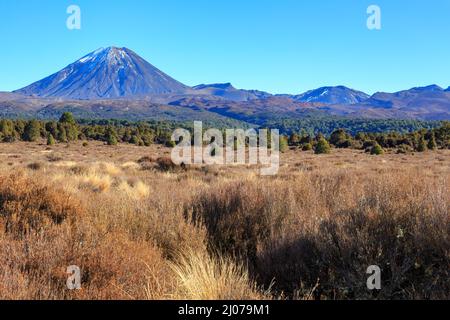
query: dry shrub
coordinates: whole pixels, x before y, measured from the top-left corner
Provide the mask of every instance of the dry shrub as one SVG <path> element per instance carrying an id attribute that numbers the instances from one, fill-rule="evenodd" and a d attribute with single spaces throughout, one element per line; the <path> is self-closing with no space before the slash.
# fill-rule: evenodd
<path id="1" fill-rule="evenodd" d="M 82 282 L 86 284 L 84 290 L 78 294 L 77 298 L 98 299 L 160 299 L 167 298 L 173 290 L 173 280 L 172 275 L 159 249 L 148 243 L 140 241 L 131 241 L 125 233 L 110 233 L 99 241 L 98 245 L 94 248 L 90 248 L 77 259 L 82 272 Z"/>
<path id="2" fill-rule="evenodd" d="M 175 293 L 175 299 L 202 300 L 240 300 L 261 299 L 265 296 L 258 291 L 256 285 L 250 280 L 247 272 L 243 266 L 235 264 L 232 260 L 219 257 L 214 258 L 206 254 L 196 253 L 192 252 L 180 254 L 176 263 L 170 264 L 177 277 L 178 283 Z"/>
<path id="3" fill-rule="evenodd" d="M 26 167 L 31 170 L 38 171 L 42 169 L 43 167 L 42 163 L 38 162 L 35 162 L 31 163 Z"/>
<path id="4" fill-rule="evenodd" d="M 10 232 L 19 235 L 35 230 L 39 230 L 49 223 L 60 224 L 67 219 L 73 219 L 84 212 L 79 202 L 74 199 L 71 195 L 55 187 L 41 183 L 21 172 L 9 176 L 1 177 L 0 184 L 0 217 L 3 221 L 6 232 Z"/>
<path id="5" fill-rule="evenodd" d="M 194 226 L 184 218 L 182 207 L 183 203 L 178 203 L 174 197 L 165 199 L 166 192 L 156 197 L 152 197 L 152 193 L 148 196 L 137 201 L 135 197 L 128 194 L 117 189 L 119 192 L 112 192 L 104 194 L 93 194 L 94 199 L 91 203 L 90 211 L 94 212 L 93 216 L 94 224 L 106 231 L 123 231 L 130 235 L 130 238 L 137 241 L 145 241 L 157 245 L 161 250 L 165 258 L 173 259 L 177 251 L 193 250 L 193 251 L 206 251 L 205 243 L 206 239 L 204 228 Z"/>
<path id="6" fill-rule="evenodd" d="M 0 181 L 0 299 L 164 299 L 169 298 L 192 299 L 250 299 L 271 298 L 260 288 L 270 288 L 275 297 L 286 298 L 344 299 L 379 298 L 388 299 L 449 298 L 450 198 L 450 180 L 444 163 L 425 170 L 420 162 L 404 167 L 402 158 L 398 158 L 401 168 L 381 162 L 346 161 L 332 154 L 327 160 L 307 160 L 304 166 L 282 167 L 276 177 L 258 177 L 239 167 L 228 167 L 205 175 L 201 168 L 189 170 L 169 169 L 170 174 L 153 170 L 157 163 L 146 161 L 141 162 L 153 167 L 151 171 L 127 170 L 127 166 L 106 168 L 102 163 L 84 164 L 68 161 L 46 166 L 46 170 L 26 171 L 13 175 L 5 174 Z M 367 267 L 374 264 L 382 268 L 382 291 L 372 293 L 366 289 Z M 71 265 L 79 265 L 82 272 L 82 291 L 68 291 L 66 287 L 66 268 Z M 347 168 L 336 169 L 335 162 L 348 164 Z"/>
<path id="7" fill-rule="evenodd" d="M 199 195 L 195 200 L 192 207 L 193 217 L 194 221 L 202 223 L 206 226 L 210 240 L 210 248 L 227 254 L 240 256 L 250 260 L 251 263 L 256 263 L 258 247 L 260 244 L 271 238 L 270 236 L 275 230 L 281 221 L 283 212 L 274 210 L 274 198 L 262 192 L 264 187 L 249 182 L 245 183 L 238 182 L 225 185 Z"/>
<path id="8" fill-rule="evenodd" d="M 169 297 L 174 287 L 172 271 L 168 267 L 159 250 L 149 243 L 132 241 L 125 235 L 121 233 L 111 233 L 104 235 L 94 233 L 87 228 L 75 229 L 69 229 L 64 225 L 48 227 L 45 234 L 31 233 L 23 241 L 17 241 L 10 238 L 0 240 L 0 254 L 3 266 L 0 272 L 0 298 L 15 299 L 158 299 Z M 66 271 L 67 267 L 73 265 L 80 266 L 82 290 L 68 291 L 66 285 L 68 275 Z M 146 288 L 152 288 L 151 292 Z"/>
<path id="9" fill-rule="evenodd" d="M 388 172 L 350 177 L 341 173 L 303 175 L 302 179 L 280 183 L 268 181 L 262 185 L 252 181 L 222 186 L 205 192 L 192 202 L 194 216 L 205 224 L 212 247 L 229 256 L 236 256 L 240 261 L 248 262 L 252 277 L 267 286 L 274 280 L 276 293 L 293 297 L 301 297 L 315 287 L 314 297 L 327 299 L 378 298 L 401 298 L 406 299 L 429 298 L 448 298 L 450 290 L 449 275 L 450 219 L 449 179 L 431 179 L 417 172 L 405 174 Z M 383 290 L 372 294 L 366 287 L 366 268 L 371 265 L 378 265 L 382 268 Z"/>
<path id="10" fill-rule="evenodd" d="M 156 160 L 155 158 L 148 156 L 144 156 L 137 160 L 137 164 L 139 165 L 140 169 L 145 171 L 148 170 L 152 170 L 156 168 L 157 167 Z"/>
<path id="11" fill-rule="evenodd" d="M 161 171 L 166 172 L 170 171 L 174 171 L 181 168 L 181 167 L 176 165 L 172 160 L 170 157 L 160 157 L 162 158 L 158 158 L 156 162 L 157 164 L 157 168 Z"/>
<path id="12" fill-rule="evenodd" d="M 75 175 L 85 175 L 89 173 L 90 172 L 90 168 L 88 166 L 84 165 L 77 165 L 69 169 L 69 172 L 73 173 Z"/>
<path id="13" fill-rule="evenodd" d="M 145 156 L 138 159 L 137 163 L 140 164 L 148 162 L 149 163 L 156 162 L 156 159 L 153 157 L 147 156 Z"/>
<path id="14" fill-rule="evenodd" d="M 85 212 L 79 202 L 64 191 L 48 186 L 37 176 L 30 177 L 23 173 L 2 178 L 0 184 L 0 225 L 2 229 L 0 233 L 0 299 L 160 299 L 170 297 L 174 289 L 173 274 L 163 257 L 161 250 L 152 243 L 141 239 L 131 239 L 132 236 L 125 227 L 104 229 L 93 217 L 91 212 Z M 67 274 L 66 270 L 69 265 L 78 265 L 82 273 L 82 290 L 69 291 L 66 287 Z"/>

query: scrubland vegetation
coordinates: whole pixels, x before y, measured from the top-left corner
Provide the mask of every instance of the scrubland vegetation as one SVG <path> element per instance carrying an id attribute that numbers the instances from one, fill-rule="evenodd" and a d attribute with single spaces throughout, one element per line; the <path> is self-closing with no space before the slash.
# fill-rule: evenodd
<path id="1" fill-rule="evenodd" d="M 145 148 L 124 144 L 113 146 L 91 141 L 88 146 L 78 143 L 47 146 L 45 139 L 32 143 L 0 144 L 0 299 L 423 299 L 448 299 L 450 290 L 450 150 L 444 150 L 399 154 L 393 149 L 376 157 L 363 151 L 331 148 L 330 154 L 315 155 L 314 151 L 288 150 L 283 154 L 279 175 L 271 177 L 259 177 L 255 168 L 242 166 L 214 167 L 176 167 L 167 159 L 170 149 L 156 145 Z M 71 265 L 80 266 L 82 274 L 82 290 L 69 291 L 66 286 L 66 268 Z M 376 264 L 382 269 L 382 290 L 368 291 L 366 268 Z"/>

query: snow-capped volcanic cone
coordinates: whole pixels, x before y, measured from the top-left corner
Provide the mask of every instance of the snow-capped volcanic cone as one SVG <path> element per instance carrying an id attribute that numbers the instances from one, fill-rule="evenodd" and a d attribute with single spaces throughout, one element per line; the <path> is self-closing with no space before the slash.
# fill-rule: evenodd
<path id="1" fill-rule="evenodd" d="M 101 99 L 135 97 L 159 94 L 173 94 L 184 93 L 190 88 L 170 77 L 146 61 L 131 50 L 124 48 L 109 47 L 99 49 L 87 55 L 58 72 L 15 92 L 21 94 L 45 97 L 57 97 L 75 99 Z"/>

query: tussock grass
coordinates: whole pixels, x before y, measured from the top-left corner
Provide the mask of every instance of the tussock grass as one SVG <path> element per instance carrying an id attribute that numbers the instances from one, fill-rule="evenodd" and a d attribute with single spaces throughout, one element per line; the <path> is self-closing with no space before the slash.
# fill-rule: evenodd
<path id="1" fill-rule="evenodd" d="M 230 300 L 237 299 L 241 300 L 260 299 L 264 298 L 264 293 L 257 290 L 256 284 L 251 281 L 246 269 L 230 259 L 219 257 L 214 258 L 204 253 L 197 253 L 190 251 L 190 252 L 179 255 L 176 263 L 169 264 L 177 277 L 177 285 L 175 295 L 175 299 L 204 300 Z"/>
<path id="2" fill-rule="evenodd" d="M 113 181 L 112 180 L 111 176 L 98 173 L 99 172 L 90 172 L 90 173 L 82 175 L 79 180 L 80 180 L 80 188 L 82 189 L 87 188 L 85 189 L 91 190 L 95 192 L 105 192 L 109 190 Z"/>
<path id="3" fill-rule="evenodd" d="M 137 180 L 139 181 L 127 180 L 129 181 L 123 181 L 119 184 L 118 189 L 119 191 L 124 193 L 129 197 L 138 200 L 145 198 L 150 195 L 150 188 L 141 181 Z"/>

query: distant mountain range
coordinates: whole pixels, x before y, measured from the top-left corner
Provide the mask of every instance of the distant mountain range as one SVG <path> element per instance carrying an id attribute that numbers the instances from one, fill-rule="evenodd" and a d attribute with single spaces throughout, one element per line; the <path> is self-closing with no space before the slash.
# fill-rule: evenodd
<path id="1" fill-rule="evenodd" d="M 441 120 L 450 120 L 450 88 L 444 89 L 435 85 L 420 87 L 393 93 L 380 92 L 371 96 L 363 92 L 341 86 L 319 88 L 297 95 L 283 94 L 274 95 L 263 91 L 237 89 L 231 83 L 205 84 L 190 87 L 174 79 L 149 63 L 131 50 L 126 48 L 109 47 L 92 52 L 58 72 L 12 93 L 0 93 L 0 117 L 30 117 L 49 118 L 58 117 L 63 111 L 71 111 L 81 118 L 114 118 L 138 120 L 143 119 L 198 120 L 211 119 L 223 121 L 244 121 L 251 124 L 261 124 L 268 120 L 281 119 L 295 119 L 313 115 L 325 116 L 330 115 L 357 118 Z"/>
<path id="2" fill-rule="evenodd" d="M 341 104 L 329 106 L 324 110 L 336 115 L 359 115 L 365 118 L 384 118 L 388 117 L 395 118 L 404 118 L 428 120 L 450 120 L 450 93 L 449 89 L 445 90 L 437 85 L 431 85 L 424 87 L 418 87 L 394 93 L 388 93 L 380 92 L 376 93 L 366 100 L 359 103 L 351 104 Z"/>

